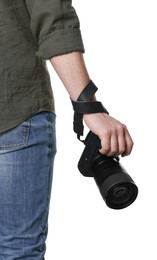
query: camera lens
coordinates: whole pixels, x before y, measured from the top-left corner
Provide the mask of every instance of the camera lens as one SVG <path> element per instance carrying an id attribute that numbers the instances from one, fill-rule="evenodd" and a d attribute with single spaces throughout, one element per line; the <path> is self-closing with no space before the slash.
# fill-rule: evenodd
<path id="1" fill-rule="evenodd" d="M 104 156 L 99 155 L 95 160 L 92 167 L 94 178 L 100 191 L 100 192 L 108 207 L 115 209 L 121 209 L 126 207 L 133 203 L 136 198 L 138 193 L 138 189 L 136 185 L 133 180 L 120 163 L 113 158 L 108 158 Z"/>
<path id="2" fill-rule="evenodd" d="M 137 195 L 137 189 L 136 185 L 130 182 L 131 183 L 127 182 L 129 183 L 120 183 L 115 185 L 115 186 L 108 190 L 108 191 L 105 195 L 106 204 L 111 208 L 116 209 L 121 209 L 126 207 L 130 205 L 136 199 Z"/>

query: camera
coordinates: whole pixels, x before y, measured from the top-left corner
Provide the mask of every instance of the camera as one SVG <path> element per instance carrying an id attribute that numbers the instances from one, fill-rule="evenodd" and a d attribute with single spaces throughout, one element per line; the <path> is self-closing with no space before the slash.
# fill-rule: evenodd
<path id="1" fill-rule="evenodd" d="M 124 208 L 128 206 L 134 202 L 138 194 L 138 188 L 132 179 L 124 168 L 120 163 L 119 157 L 111 157 L 103 155 L 99 152 L 100 147 L 101 149 L 101 144 L 100 140 L 97 135 L 96 135 L 90 131 L 83 142 L 80 138 L 80 136 L 83 136 L 83 122 L 82 115 L 85 113 L 98 113 L 100 112 L 109 114 L 105 107 L 103 106 L 101 102 L 95 101 L 91 101 L 91 99 L 97 90 L 98 89 L 95 85 L 91 79 L 89 84 L 85 87 L 76 101 L 71 100 L 73 105 L 74 113 L 73 129 L 76 134 L 78 139 L 84 143 L 85 147 L 83 152 L 78 163 L 78 168 L 82 175 L 86 177 L 93 177 L 105 202 L 106 202 L 107 206 L 113 209 L 120 209 Z"/>
<path id="2" fill-rule="evenodd" d="M 98 149 L 101 148 L 100 139 L 94 134 L 90 131 L 87 136 L 84 142 L 85 146 L 84 150 L 82 154 L 78 163 L 78 168 L 82 175 L 86 177 L 94 177 L 94 179 L 102 196 L 108 207 L 115 209 L 122 209 L 128 206 L 134 202 L 136 198 L 138 193 L 138 189 L 132 178 L 129 175 L 122 165 L 121 165 L 119 161 L 119 157 L 108 157 L 99 153 Z"/>

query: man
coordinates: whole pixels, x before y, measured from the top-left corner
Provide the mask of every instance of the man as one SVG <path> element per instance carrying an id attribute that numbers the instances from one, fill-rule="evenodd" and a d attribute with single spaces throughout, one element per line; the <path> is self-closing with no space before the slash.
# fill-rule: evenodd
<path id="1" fill-rule="evenodd" d="M 0 259 L 10 260 L 17 259 L 38 260 L 44 258 L 46 248 L 45 243 L 47 236 L 48 226 L 47 228 L 53 169 L 53 163 L 56 151 L 55 130 L 55 115 L 54 100 L 50 82 L 49 74 L 46 65 L 46 60 L 50 60 L 52 65 L 66 88 L 72 100 L 76 101 L 79 95 L 89 82 L 90 78 L 83 58 L 84 48 L 80 30 L 79 20 L 75 10 L 72 6 L 70 0 L 0 0 L 0 7 L 0 112 L 0 195 L 1 199 L 0 206 Z M 101 141 L 101 147 L 100 152 L 108 156 L 119 155 L 125 156 L 130 154 L 133 146 L 133 141 L 125 125 L 105 113 L 98 113 L 94 114 L 84 114 L 83 118 L 89 129 L 97 135 Z"/>

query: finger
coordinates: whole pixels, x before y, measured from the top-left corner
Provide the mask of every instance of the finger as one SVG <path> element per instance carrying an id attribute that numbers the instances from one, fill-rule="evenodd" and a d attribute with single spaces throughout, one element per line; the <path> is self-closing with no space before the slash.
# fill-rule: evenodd
<path id="1" fill-rule="evenodd" d="M 118 151 L 116 155 L 117 156 L 121 155 L 125 152 L 126 148 L 126 143 L 125 134 L 124 133 L 120 133 L 122 134 L 118 135 Z"/>
<path id="2" fill-rule="evenodd" d="M 122 153 L 122 157 L 129 155 L 131 153 L 133 146 L 133 141 L 126 127 L 125 132 L 125 152 Z"/>
<path id="3" fill-rule="evenodd" d="M 99 149 L 99 152 L 102 154 L 106 155 L 110 150 L 110 137 L 111 139 L 110 135 L 106 135 L 106 136 L 101 138 L 100 136 L 101 144 L 101 149 Z"/>
<path id="4" fill-rule="evenodd" d="M 118 143 L 118 136 L 116 134 L 112 134 L 110 141 L 110 151 L 105 155 L 109 156 L 113 156 L 117 154 L 119 150 Z"/>

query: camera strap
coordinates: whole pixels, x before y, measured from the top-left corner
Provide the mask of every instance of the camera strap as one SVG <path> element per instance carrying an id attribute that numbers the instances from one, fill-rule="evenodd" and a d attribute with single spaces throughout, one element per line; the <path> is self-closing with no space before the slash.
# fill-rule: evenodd
<path id="1" fill-rule="evenodd" d="M 103 106 L 101 102 L 97 101 L 91 101 L 92 98 L 95 93 L 98 89 L 95 85 L 91 79 L 90 82 L 88 84 L 81 93 L 76 101 L 71 100 L 73 106 L 74 114 L 73 129 L 76 134 L 77 134 L 77 138 L 82 142 L 84 143 L 86 141 L 80 139 L 80 136 L 83 136 L 84 127 L 83 124 L 83 114 L 101 113 L 99 112 L 101 112 L 109 114 L 105 107 Z"/>

